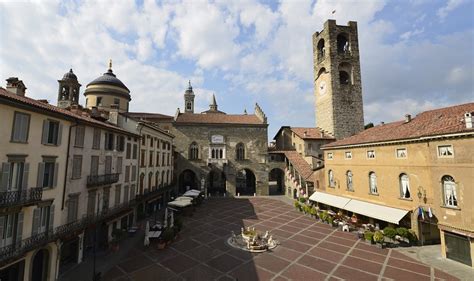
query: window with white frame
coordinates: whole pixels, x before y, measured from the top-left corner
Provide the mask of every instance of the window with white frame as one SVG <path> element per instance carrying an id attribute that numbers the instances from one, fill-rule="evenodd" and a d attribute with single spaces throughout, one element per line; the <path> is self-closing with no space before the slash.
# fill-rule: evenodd
<path id="1" fill-rule="evenodd" d="M 367 153 L 367 158 L 370 159 L 374 159 L 375 157 L 375 150 L 368 150 Z"/>
<path id="2" fill-rule="evenodd" d="M 329 160 L 333 160 L 333 153 L 332 152 L 328 152 L 327 155 L 327 159 Z"/>
<path id="3" fill-rule="evenodd" d="M 402 173 L 399 177 L 399 181 L 401 196 L 401 198 L 407 199 L 411 198 L 411 192 L 410 187 L 408 174 Z"/>
<path id="4" fill-rule="evenodd" d="M 451 145 L 441 145 L 439 146 L 438 147 L 438 157 L 453 157 L 454 155 L 453 146 Z"/>
<path id="5" fill-rule="evenodd" d="M 400 159 L 407 158 L 407 149 L 405 148 L 397 148 L 396 151 L 396 158 Z"/>
<path id="6" fill-rule="evenodd" d="M 350 151 L 346 151 L 345 154 L 345 159 L 352 159 L 352 152 Z"/>
<path id="7" fill-rule="evenodd" d="M 448 175 L 442 177 L 442 183 L 444 198 L 444 205 L 450 207 L 457 207 L 458 205 L 457 193 L 456 188 L 456 184 L 454 178 Z"/>
<path id="8" fill-rule="evenodd" d="M 377 183 L 377 178 L 375 172 L 370 172 L 369 175 L 369 188 L 370 194 L 378 194 Z"/>
<path id="9" fill-rule="evenodd" d="M 199 156 L 199 150 L 198 146 L 196 142 L 192 142 L 189 149 L 189 159 L 192 160 L 197 160 Z M 163 149 L 164 147 L 164 142 L 163 144 Z M 163 162 L 162 164 L 164 164 Z"/>

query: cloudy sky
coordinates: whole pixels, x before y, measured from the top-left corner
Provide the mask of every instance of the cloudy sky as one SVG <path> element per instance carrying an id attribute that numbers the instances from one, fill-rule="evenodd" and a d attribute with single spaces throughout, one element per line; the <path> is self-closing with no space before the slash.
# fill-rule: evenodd
<path id="1" fill-rule="evenodd" d="M 269 117 L 269 139 L 282 125 L 303 126 L 315 126 L 313 89 L 312 34 L 322 29 L 323 23 L 329 18 L 336 19 L 339 24 L 345 24 L 350 20 L 358 21 L 364 103 L 365 123 L 400 120 L 406 112 L 414 114 L 427 109 L 474 101 L 474 1 L 466 0 L 357 1 L 301 0 L 276 1 L 262 0 L 169 1 L 36 1 L 0 0 L 0 77 L 3 81 L 10 76 L 16 76 L 23 80 L 28 88 L 27 95 L 34 98 L 46 98 L 52 103 L 56 103 L 57 81 L 71 67 L 77 75 L 84 91 L 85 85 L 106 71 L 108 59 L 112 58 L 114 72 L 131 89 L 132 101 L 129 110 L 156 112 L 173 115 L 178 107 L 183 108 L 183 94 L 189 79 L 195 88 L 197 111 L 206 110 L 214 92 L 220 109 L 232 113 L 252 112 L 257 101 Z"/>

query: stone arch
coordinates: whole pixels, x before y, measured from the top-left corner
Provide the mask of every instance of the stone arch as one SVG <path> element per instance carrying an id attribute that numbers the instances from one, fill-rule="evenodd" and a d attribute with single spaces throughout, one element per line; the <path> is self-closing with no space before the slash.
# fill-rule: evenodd
<path id="1" fill-rule="evenodd" d="M 338 53 L 349 53 L 350 51 L 349 35 L 347 33 L 341 32 L 343 33 L 339 33 L 337 37 L 337 49 Z"/>
<path id="2" fill-rule="evenodd" d="M 189 169 L 183 170 L 179 176 L 179 193 L 183 193 L 190 189 L 201 189 L 199 188 L 198 187 L 198 181 L 196 173 L 192 170 Z M 164 178 L 164 170 L 162 174 Z"/>
<path id="3" fill-rule="evenodd" d="M 222 170 L 217 169 L 213 169 L 209 172 L 208 177 L 208 193 L 210 193 L 212 197 L 213 196 L 221 196 L 226 193 L 226 182 L 227 178 L 225 174 Z"/>
<path id="4" fill-rule="evenodd" d="M 338 68 L 339 70 L 339 81 L 341 85 L 348 85 L 353 84 L 352 73 L 352 66 L 350 63 L 344 62 L 342 63 L 340 63 Z"/>
<path id="5" fill-rule="evenodd" d="M 284 171 L 279 168 L 273 168 L 269 173 L 269 183 L 270 195 L 279 195 L 284 194 L 285 191 L 284 186 Z"/>
<path id="6" fill-rule="evenodd" d="M 325 67 L 321 67 L 323 68 L 320 68 L 318 72 L 316 80 L 317 79 L 322 75 L 327 73 L 327 71 Z"/>
<path id="7" fill-rule="evenodd" d="M 49 276 L 50 260 L 50 252 L 47 248 L 42 248 L 35 253 L 32 258 L 31 269 L 31 279 L 29 280 L 36 281 L 44 281 L 48 280 Z"/>
<path id="8" fill-rule="evenodd" d="M 252 195 L 257 192 L 256 191 L 256 178 L 255 173 L 251 170 L 247 168 L 244 168 L 237 172 L 236 179 L 236 193 L 242 195 Z"/>

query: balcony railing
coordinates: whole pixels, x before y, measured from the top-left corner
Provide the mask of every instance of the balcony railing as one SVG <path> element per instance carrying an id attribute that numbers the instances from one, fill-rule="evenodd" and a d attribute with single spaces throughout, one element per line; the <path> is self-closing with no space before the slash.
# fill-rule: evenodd
<path id="1" fill-rule="evenodd" d="M 136 199 L 137 201 L 141 201 L 150 199 L 167 191 L 172 189 L 173 185 L 174 184 L 171 184 L 166 186 L 157 188 L 151 191 L 148 191 L 148 189 L 145 189 L 143 194 L 138 194 L 136 195 Z"/>
<path id="2" fill-rule="evenodd" d="M 222 166 L 226 164 L 228 164 L 228 159 L 220 159 L 208 158 L 207 161 L 207 165 L 212 164 L 220 166 Z"/>
<path id="3" fill-rule="evenodd" d="M 25 190 L 0 192 L 0 207 L 6 207 L 31 205 L 40 202 L 42 198 L 42 193 L 43 189 L 40 187 L 36 188 L 32 188 Z"/>
<path id="4" fill-rule="evenodd" d="M 94 187 L 103 185 L 112 184 L 118 182 L 119 178 L 119 174 L 117 172 L 113 174 L 94 175 L 88 176 L 87 181 L 87 187 Z"/>
<path id="5" fill-rule="evenodd" d="M 135 205 L 135 200 L 130 201 L 106 210 L 103 210 L 101 213 L 87 216 L 73 222 L 63 225 L 57 227 L 51 231 L 51 230 L 29 237 L 10 245 L 0 248 L 0 267 L 16 259 L 30 251 L 41 247 L 46 244 L 71 235 L 81 232 L 88 227 L 96 223 L 119 214 Z"/>

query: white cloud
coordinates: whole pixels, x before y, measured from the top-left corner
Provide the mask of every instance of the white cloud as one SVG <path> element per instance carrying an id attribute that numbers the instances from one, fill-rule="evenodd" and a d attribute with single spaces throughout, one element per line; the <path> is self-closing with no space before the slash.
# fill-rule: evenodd
<path id="1" fill-rule="evenodd" d="M 444 20 L 448 15 L 449 13 L 457 8 L 466 1 L 464 0 L 448 0 L 445 6 L 442 7 L 438 9 L 437 14 L 441 21 L 445 21 Z"/>
<path id="2" fill-rule="evenodd" d="M 416 36 L 423 33 L 424 32 L 424 28 L 420 28 L 412 30 L 403 33 L 400 35 L 400 39 L 403 40 L 408 40 L 415 36 Z"/>

